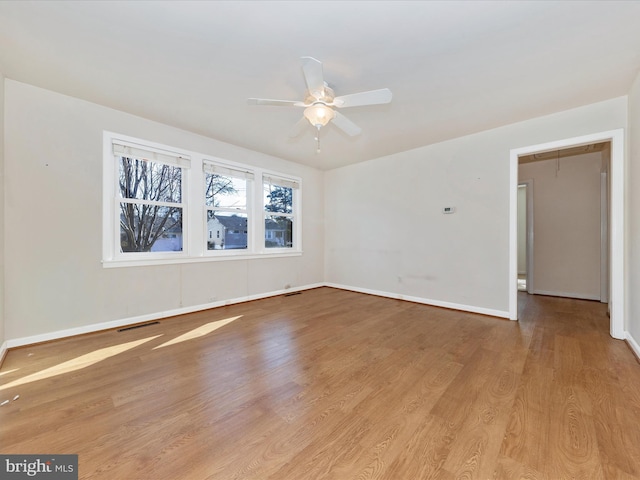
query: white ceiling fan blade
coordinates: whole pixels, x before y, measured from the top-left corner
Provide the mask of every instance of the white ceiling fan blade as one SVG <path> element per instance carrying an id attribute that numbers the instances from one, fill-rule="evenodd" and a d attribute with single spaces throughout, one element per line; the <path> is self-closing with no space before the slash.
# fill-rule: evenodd
<path id="1" fill-rule="evenodd" d="M 306 128 L 310 126 L 310 125 L 306 118 L 303 116 L 291 129 L 288 134 L 289 138 L 294 138 L 298 137 L 303 133 Z"/>
<path id="2" fill-rule="evenodd" d="M 253 98 L 249 98 L 246 102 L 250 105 L 257 105 L 280 106 L 305 106 L 304 102 L 297 101 L 279 100 L 269 99 Z"/>
<path id="3" fill-rule="evenodd" d="M 324 81 L 322 63 L 314 58 L 312 57 L 301 57 L 302 66 L 303 72 L 309 93 L 318 100 L 322 98 L 324 94 Z"/>
<path id="4" fill-rule="evenodd" d="M 336 111 L 335 116 L 332 121 L 336 126 L 342 130 L 347 134 L 351 136 L 355 136 L 361 133 L 361 128 L 359 127 L 346 117 L 340 113 Z"/>
<path id="5" fill-rule="evenodd" d="M 387 88 L 380 89 L 341 96 L 334 98 L 333 105 L 340 108 L 359 106 L 382 104 L 390 103 L 392 98 L 392 92 Z"/>

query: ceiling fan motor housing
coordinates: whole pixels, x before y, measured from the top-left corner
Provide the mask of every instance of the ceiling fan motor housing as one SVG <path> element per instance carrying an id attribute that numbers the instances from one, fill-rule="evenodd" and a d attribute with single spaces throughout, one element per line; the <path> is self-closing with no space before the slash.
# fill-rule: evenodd
<path id="1" fill-rule="evenodd" d="M 315 104 L 313 103 L 321 102 L 325 104 L 331 104 L 335 97 L 334 91 L 328 86 L 326 82 L 324 84 L 324 90 L 317 98 L 311 91 L 305 99 L 305 104 L 310 105 Z"/>

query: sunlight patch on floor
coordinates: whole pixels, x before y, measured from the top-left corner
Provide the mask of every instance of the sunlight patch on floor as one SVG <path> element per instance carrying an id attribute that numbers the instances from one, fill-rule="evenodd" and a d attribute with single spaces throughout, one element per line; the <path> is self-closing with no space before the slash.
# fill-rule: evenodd
<path id="1" fill-rule="evenodd" d="M 204 336 L 242 317 L 242 315 L 233 317 L 208 323 L 196 328 L 177 337 L 153 348 L 154 350 L 186 341 Z"/>
<path id="2" fill-rule="evenodd" d="M 73 359 L 59 364 L 0 386 L 0 390 L 14 387 L 31 382 L 48 378 L 79 370 L 90 366 L 101 361 L 119 354 L 159 337 L 161 334 L 143 339 L 99 349 L 80 356 Z"/>

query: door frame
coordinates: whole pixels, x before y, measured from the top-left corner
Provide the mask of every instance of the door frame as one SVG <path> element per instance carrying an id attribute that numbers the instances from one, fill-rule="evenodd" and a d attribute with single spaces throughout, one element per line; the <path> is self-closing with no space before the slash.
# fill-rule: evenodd
<path id="1" fill-rule="evenodd" d="M 610 164 L 610 160 L 606 169 L 600 173 L 600 205 L 601 209 L 600 222 L 600 238 L 601 242 L 600 263 L 600 268 L 601 272 L 600 279 L 600 302 L 609 304 L 609 225 L 609 188 L 608 181 Z"/>
<path id="2" fill-rule="evenodd" d="M 532 294 L 533 292 L 534 264 L 533 260 L 534 244 L 534 239 L 533 190 L 533 179 L 528 179 L 517 182 L 519 186 L 524 185 L 526 188 L 526 223 L 526 245 L 525 249 L 526 265 L 526 281 L 527 293 Z"/>
<path id="3" fill-rule="evenodd" d="M 619 129 L 523 147 L 510 149 L 510 204 L 509 237 L 509 318 L 517 321 L 517 198 L 518 176 L 518 160 L 520 156 L 557 150 L 596 143 L 611 142 L 610 185 L 609 253 L 610 257 L 609 273 L 610 283 L 610 333 L 612 337 L 619 339 L 626 338 L 624 315 L 625 284 L 624 279 L 624 200 L 625 194 L 624 169 L 624 129 Z"/>

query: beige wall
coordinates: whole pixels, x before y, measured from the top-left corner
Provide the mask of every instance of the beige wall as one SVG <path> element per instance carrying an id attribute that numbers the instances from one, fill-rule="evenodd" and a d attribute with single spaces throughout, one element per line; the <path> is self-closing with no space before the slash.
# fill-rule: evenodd
<path id="1" fill-rule="evenodd" d="M 35 337 L 61 331 L 77 332 L 88 326 L 166 312 L 218 302 L 281 291 L 288 285 L 300 287 L 323 281 L 323 173 L 318 170 L 230 145 L 84 101 L 7 79 L 5 92 L 6 126 L 5 170 L 7 178 L 5 219 L 6 251 L 11 253 L 6 258 L 6 338 L 13 340 Z M 302 256 L 104 269 L 101 264 L 102 248 L 102 192 L 103 134 L 104 130 L 302 177 L 303 238 Z"/>
<path id="2" fill-rule="evenodd" d="M 559 158 L 560 168 L 556 173 L 556 159 L 520 164 L 519 171 L 519 180 L 533 179 L 534 246 L 533 251 L 533 293 L 600 300 L 600 175 L 602 163 L 602 152 L 591 153 Z"/>

